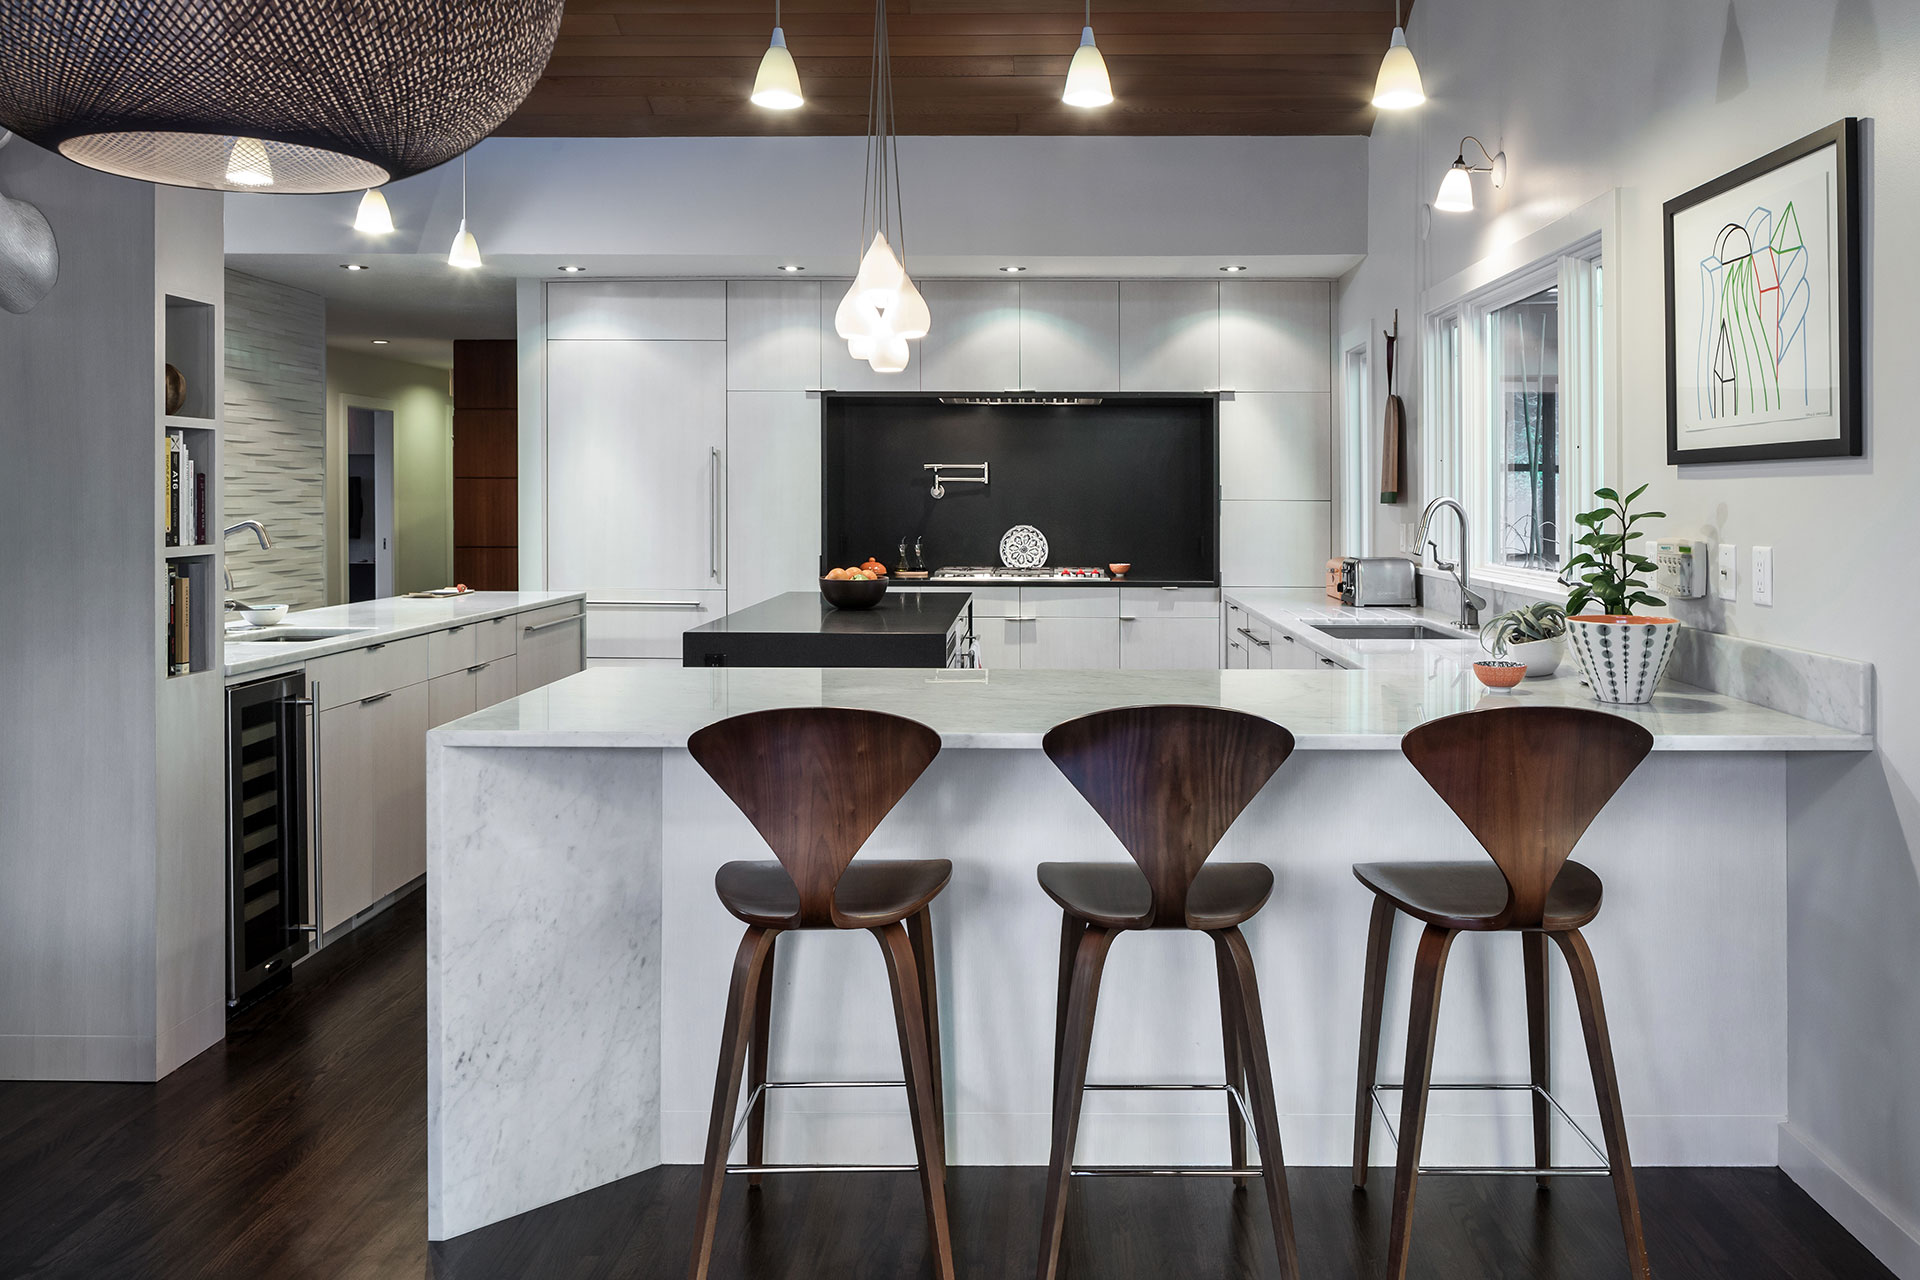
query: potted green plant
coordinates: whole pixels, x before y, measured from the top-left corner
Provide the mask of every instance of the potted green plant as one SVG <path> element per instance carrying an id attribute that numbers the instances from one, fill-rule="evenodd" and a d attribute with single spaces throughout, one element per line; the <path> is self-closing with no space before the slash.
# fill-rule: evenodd
<path id="1" fill-rule="evenodd" d="M 1481 630 L 1482 645 L 1496 658 L 1509 658 L 1525 665 L 1527 678 L 1549 677 L 1559 668 L 1563 654 L 1562 642 L 1567 629 L 1565 608 L 1555 602 L 1541 601 L 1507 611 L 1489 620 Z"/>
<path id="2" fill-rule="evenodd" d="M 1680 623 L 1671 617 L 1634 615 L 1635 605 L 1663 607 L 1666 602 L 1648 592 L 1644 576 L 1656 570 L 1656 562 L 1632 549 L 1633 529 L 1643 521 L 1665 518 L 1665 512 L 1631 510 L 1647 486 L 1643 485 L 1624 497 L 1608 487 L 1594 491 L 1604 505 L 1574 517 L 1584 532 L 1575 544 L 1584 549 L 1569 562 L 1563 577 L 1572 589 L 1566 607 L 1570 645 L 1597 699 L 1607 702 L 1636 704 L 1649 702 L 1672 656 Z"/>

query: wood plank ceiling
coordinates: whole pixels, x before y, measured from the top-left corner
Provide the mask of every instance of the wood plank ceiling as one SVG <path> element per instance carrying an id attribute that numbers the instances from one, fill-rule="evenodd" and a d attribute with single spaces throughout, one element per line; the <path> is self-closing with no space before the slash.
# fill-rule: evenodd
<path id="1" fill-rule="evenodd" d="M 1117 98 L 1110 107 L 1085 111 L 1061 103 L 1060 91 L 1083 24 L 1080 0 L 888 0 L 900 133 L 927 135 L 1071 134 L 1160 135 L 1366 134 L 1372 127 L 1371 91 L 1394 21 L 1394 0 L 1094 0 L 1093 22 Z M 538 87 L 499 133 L 522 136 L 715 136 L 864 134 L 874 18 L 872 0 L 783 0 L 782 19 L 808 101 L 788 113 L 755 108 L 746 100 L 773 23 L 773 0 L 568 0 L 556 51 Z"/>

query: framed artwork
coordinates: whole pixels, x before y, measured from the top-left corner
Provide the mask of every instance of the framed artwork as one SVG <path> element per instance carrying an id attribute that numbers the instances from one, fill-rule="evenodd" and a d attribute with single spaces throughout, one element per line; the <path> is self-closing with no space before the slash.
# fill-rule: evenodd
<path id="1" fill-rule="evenodd" d="M 1860 308 L 1858 120 L 1849 117 L 1667 202 L 1664 207 L 1669 464 L 1860 456 L 1864 447 L 1861 417 L 1862 339 Z"/>

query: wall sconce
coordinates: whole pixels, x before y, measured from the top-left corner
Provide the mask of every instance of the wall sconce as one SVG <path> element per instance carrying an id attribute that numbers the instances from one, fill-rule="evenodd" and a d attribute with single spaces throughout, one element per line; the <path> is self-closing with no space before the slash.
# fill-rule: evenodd
<path id="1" fill-rule="evenodd" d="M 1489 173 L 1495 190 L 1504 187 L 1507 175 L 1507 160 L 1504 151 L 1492 156 L 1477 138 L 1469 136 L 1462 139 L 1458 156 L 1444 176 L 1433 204 L 1434 209 L 1449 212 L 1471 212 L 1475 207 L 1470 174 Z M 1481 151 L 1485 164 L 1469 166 L 1464 157 L 1465 147 L 1470 142 Z"/>

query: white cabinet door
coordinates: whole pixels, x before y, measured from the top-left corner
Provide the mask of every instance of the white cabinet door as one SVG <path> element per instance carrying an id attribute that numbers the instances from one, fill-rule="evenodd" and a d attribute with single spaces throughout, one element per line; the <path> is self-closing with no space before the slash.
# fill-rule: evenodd
<path id="1" fill-rule="evenodd" d="M 1064 617 L 1118 619 L 1120 611 L 1120 589 L 1108 587 L 1024 587 L 1019 588 L 1020 614 L 1027 617 Z"/>
<path id="2" fill-rule="evenodd" d="M 1119 625 L 1117 617 L 1099 618 L 1048 616 L 1021 622 L 1021 664 L 1022 669 L 1113 669 L 1119 666 Z"/>
<path id="3" fill-rule="evenodd" d="M 1322 394 L 1237 392 L 1220 400 L 1219 410 L 1221 497 L 1228 500 L 1293 500 L 1326 501 L 1331 498 L 1330 397 Z"/>
<path id="4" fill-rule="evenodd" d="M 1207 391 L 1219 387 L 1219 285 L 1212 281 L 1122 281 L 1119 286 L 1120 382 L 1123 391 Z"/>
<path id="5" fill-rule="evenodd" d="M 1249 652 L 1251 647 L 1244 636 L 1235 631 L 1230 631 L 1227 640 L 1226 669 L 1248 669 L 1250 664 Z"/>
<path id="6" fill-rule="evenodd" d="M 1177 669 L 1217 669 L 1219 665 L 1219 619 L 1212 617 L 1168 617 L 1123 618 L 1120 623 L 1120 667 L 1134 670 Z"/>
<path id="7" fill-rule="evenodd" d="M 322 927 L 331 931 L 370 905 L 374 899 L 375 806 L 372 802 L 380 753 L 371 728 L 371 708 L 354 701 L 321 712 L 318 719 L 319 748 L 317 872 L 322 910 Z"/>
<path id="8" fill-rule="evenodd" d="M 478 709 L 476 674 L 466 669 L 434 678 L 428 682 L 428 728 L 437 727 L 472 713 Z"/>
<path id="9" fill-rule="evenodd" d="M 397 891 L 426 871 L 426 736 L 429 726 L 429 685 L 422 683 L 401 688 L 361 706 L 368 713 L 366 726 L 372 741 L 375 773 L 371 798 L 374 815 L 373 897 L 377 899 Z"/>
<path id="10" fill-rule="evenodd" d="M 726 286 L 727 377 L 729 390 L 768 391 L 802 391 L 820 386 L 820 282 L 756 281 L 731 281 Z"/>
<path id="11" fill-rule="evenodd" d="M 489 660 L 474 672 L 476 709 L 483 709 L 517 696 L 517 658 L 513 655 Z"/>
<path id="12" fill-rule="evenodd" d="M 919 345 L 923 366 L 921 384 L 926 391 L 1002 391 L 1020 388 L 1021 285 L 1016 281 L 927 281 L 920 286 L 935 320 L 929 334 Z"/>
<path id="13" fill-rule="evenodd" d="M 700 589 L 722 586 L 726 344 L 691 341 L 571 341 L 548 343 L 548 493 L 549 585 L 555 589 L 648 588 Z"/>
<path id="14" fill-rule="evenodd" d="M 1119 389 L 1119 294 L 1117 281 L 1040 281 L 1021 283 L 1021 387 L 1041 391 L 1110 391 Z"/>
<path id="15" fill-rule="evenodd" d="M 718 281 L 655 281 L 558 281 L 547 284 L 547 336 L 550 341 L 628 339 L 725 341 L 727 334 L 725 285 Z"/>
<path id="16" fill-rule="evenodd" d="M 727 539 L 727 608 L 737 611 L 784 592 L 816 590 L 821 533 L 821 399 L 798 392 L 738 392 L 728 395 Z"/>
<path id="17" fill-rule="evenodd" d="M 849 354 L 846 341 L 836 334 L 833 316 L 852 281 L 844 280 L 820 280 L 820 343 L 821 387 L 844 391 L 890 391 L 913 392 L 920 390 L 923 361 L 922 340 L 909 342 L 910 356 L 907 368 L 899 373 L 887 374 L 874 372 L 866 361 L 853 359 Z M 936 313 L 932 322 L 936 327 L 941 321 Z"/>
<path id="18" fill-rule="evenodd" d="M 677 593 L 613 592 L 597 595 L 588 602 L 586 615 L 585 654 L 590 659 L 662 658 L 681 661 L 684 631 L 717 620 L 728 612 L 729 593 L 725 591 Z"/>
<path id="19" fill-rule="evenodd" d="M 585 614 L 543 618 L 536 612 L 522 616 L 523 622 L 518 642 L 516 669 L 519 693 L 524 693 L 583 670 Z"/>
<path id="20" fill-rule="evenodd" d="M 1319 656 L 1304 643 L 1279 628 L 1273 628 L 1271 632 L 1271 664 L 1276 669 L 1318 669 L 1322 664 Z"/>
<path id="21" fill-rule="evenodd" d="M 975 634 L 979 643 L 981 664 L 988 669 L 1018 669 L 1021 665 L 1021 646 L 1023 630 L 1029 625 L 1012 616 L 985 614 L 976 611 L 974 619 Z"/>
<path id="22" fill-rule="evenodd" d="M 1228 500 L 1220 503 L 1220 547 L 1222 580 L 1231 587 L 1324 587 L 1330 539 L 1329 528 L 1330 514 L 1328 502 Z"/>
<path id="23" fill-rule="evenodd" d="M 1330 392 L 1332 361 L 1332 285 L 1323 281 L 1220 281 L 1220 387 L 1237 391 Z"/>

